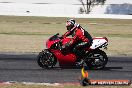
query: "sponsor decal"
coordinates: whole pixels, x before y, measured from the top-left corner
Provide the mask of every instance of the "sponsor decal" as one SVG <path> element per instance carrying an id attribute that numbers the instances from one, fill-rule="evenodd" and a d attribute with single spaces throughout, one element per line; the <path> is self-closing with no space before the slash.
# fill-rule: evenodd
<path id="1" fill-rule="evenodd" d="M 130 80 L 90 80 L 90 84 L 93 85 L 129 85 L 130 84 Z"/>
<path id="2" fill-rule="evenodd" d="M 130 85 L 131 83 L 131 81 L 129 80 L 115 80 L 117 79 L 113 80 L 93 80 L 88 78 L 89 74 L 88 71 L 85 71 L 84 66 L 81 71 L 81 74 L 80 83 L 82 86 L 93 85 Z"/>

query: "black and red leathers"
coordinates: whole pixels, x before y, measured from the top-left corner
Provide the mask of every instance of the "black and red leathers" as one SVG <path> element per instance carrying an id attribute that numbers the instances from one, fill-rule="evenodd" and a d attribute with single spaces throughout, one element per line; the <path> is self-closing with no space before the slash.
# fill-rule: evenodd
<path id="1" fill-rule="evenodd" d="M 86 31 L 78 24 L 77 24 L 75 25 L 74 26 L 71 30 L 69 30 L 62 36 L 64 37 L 68 37 L 66 36 L 72 35 L 72 39 L 70 40 L 71 41 L 66 44 L 62 46 L 65 48 L 69 47 L 67 48 L 71 47 L 73 51 L 73 53 L 75 53 L 79 58 L 82 58 L 78 56 L 82 56 L 80 55 L 83 54 L 83 51 L 85 47 L 89 47 L 90 46 L 92 42 L 92 38 L 90 34 Z"/>

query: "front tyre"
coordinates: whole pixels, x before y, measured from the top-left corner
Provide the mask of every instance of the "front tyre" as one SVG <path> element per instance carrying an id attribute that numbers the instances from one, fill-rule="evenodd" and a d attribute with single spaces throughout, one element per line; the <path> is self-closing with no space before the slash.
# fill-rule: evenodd
<path id="1" fill-rule="evenodd" d="M 94 69 L 98 70 L 99 69 L 103 69 L 107 63 L 108 62 L 108 58 L 105 52 L 101 50 L 96 50 L 98 51 L 95 51 L 89 54 L 87 58 L 86 57 L 87 61 L 85 62 L 90 69 Z"/>
<path id="2" fill-rule="evenodd" d="M 47 50 L 43 50 L 45 51 L 40 52 L 38 56 L 37 57 L 37 62 L 40 67 L 48 69 L 48 68 L 52 68 L 56 65 L 57 61 L 57 60 L 53 54 Z"/>

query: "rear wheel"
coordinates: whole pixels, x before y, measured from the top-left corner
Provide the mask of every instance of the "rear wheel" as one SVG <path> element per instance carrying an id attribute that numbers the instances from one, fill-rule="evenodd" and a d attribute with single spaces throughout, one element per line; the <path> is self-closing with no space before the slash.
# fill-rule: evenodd
<path id="1" fill-rule="evenodd" d="M 90 69 L 103 69 L 107 63 L 108 62 L 108 58 L 105 52 L 101 50 L 96 50 L 98 51 L 93 52 L 88 55 L 89 56 L 85 58 L 88 59 L 85 61 L 87 62 L 85 62 Z"/>
<path id="2" fill-rule="evenodd" d="M 40 52 L 37 58 L 37 62 L 40 67 L 45 68 L 52 68 L 56 65 L 57 61 L 57 60 L 53 54 L 47 50 L 43 50 L 45 51 Z"/>

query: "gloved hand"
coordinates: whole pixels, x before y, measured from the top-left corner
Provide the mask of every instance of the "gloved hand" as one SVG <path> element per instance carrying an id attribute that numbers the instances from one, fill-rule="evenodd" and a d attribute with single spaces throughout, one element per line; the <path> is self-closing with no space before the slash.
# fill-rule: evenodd
<path id="1" fill-rule="evenodd" d="M 64 44 L 60 49 L 60 50 L 64 50 L 66 47 Z"/>
<path id="2" fill-rule="evenodd" d="M 69 47 L 69 43 L 65 43 L 67 44 L 62 45 L 61 50 L 64 50 L 68 48 Z"/>
<path id="3" fill-rule="evenodd" d="M 71 44 L 67 43 L 63 45 L 62 46 L 60 50 L 64 50 L 68 48 L 70 45 Z"/>
<path id="4" fill-rule="evenodd" d="M 62 37 L 61 35 L 60 39 L 64 39 L 63 35 Z"/>

